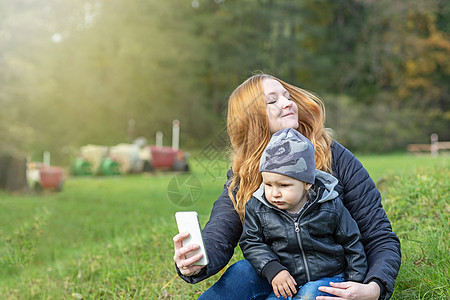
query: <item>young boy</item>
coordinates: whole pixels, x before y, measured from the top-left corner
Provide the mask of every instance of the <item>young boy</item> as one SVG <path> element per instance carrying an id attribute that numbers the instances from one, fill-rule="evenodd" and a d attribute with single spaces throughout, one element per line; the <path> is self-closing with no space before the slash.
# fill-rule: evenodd
<path id="1" fill-rule="evenodd" d="M 338 182 L 332 175 L 315 169 L 314 147 L 310 141 L 294 129 L 288 128 L 274 133 L 261 158 L 259 170 L 262 174 L 263 182 L 247 203 L 242 235 L 240 241 L 240 246 L 245 257 L 260 275 L 266 278 L 273 287 L 273 293 L 266 299 L 275 299 L 281 296 L 289 299 L 296 294 L 295 299 L 313 299 L 320 295 L 333 296 L 318 290 L 319 286 L 329 286 L 329 282 L 355 281 L 360 282 L 364 279 L 367 268 L 367 264 L 363 246 L 360 240 L 360 233 L 357 225 L 339 198 L 339 194 L 334 188 Z"/>

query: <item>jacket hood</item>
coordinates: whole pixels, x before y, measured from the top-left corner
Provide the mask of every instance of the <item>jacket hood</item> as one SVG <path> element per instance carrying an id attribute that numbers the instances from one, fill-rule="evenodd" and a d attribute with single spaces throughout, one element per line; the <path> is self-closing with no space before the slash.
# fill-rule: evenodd
<path id="1" fill-rule="evenodd" d="M 338 192 L 334 189 L 338 183 L 338 181 L 335 177 L 330 174 L 317 169 L 315 171 L 315 181 L 316 181 L 314 185 L 317 185 L 318 181 L 323 184 L 324 190 L 321 197 L 318 201 L 318 203 L 322 203 L 336 198 L 339 196 Z M 261 183 L 260 187 L 253 194 L 253 196 L 264 204 L 268 206 L 272 206 L 266 199 L 264 195 L 264 183 Z"/>

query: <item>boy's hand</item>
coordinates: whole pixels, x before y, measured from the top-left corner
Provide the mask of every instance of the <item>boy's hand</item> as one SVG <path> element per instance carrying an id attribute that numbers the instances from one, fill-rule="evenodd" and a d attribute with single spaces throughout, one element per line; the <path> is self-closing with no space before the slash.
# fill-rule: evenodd
<path id="1" fill-rule="evenodd" d="M 272 284 L 273 290 L 277 298 L 278 297 L 283 296 L 283 298 L 291 297 L 296 293 L 296 289 L 295 287 L 297 284 L 294 279 L 287 270 L 282 270 L 274 277 L 271 284 Z"/>

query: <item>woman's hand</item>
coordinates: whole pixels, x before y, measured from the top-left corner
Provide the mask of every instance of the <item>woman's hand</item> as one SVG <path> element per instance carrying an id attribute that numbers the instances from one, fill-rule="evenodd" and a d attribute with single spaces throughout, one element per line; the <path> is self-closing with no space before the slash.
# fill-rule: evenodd
<path id="1" fill-rule="evenodd" d="M 320 291 L 328 293 L 334 295 L 338 297 L 320 296 L 316 297 L 316 300 L 345 300 L 355 299 L 362 300 L 377 300 L 380 296 L 380 288 L 378 284 L 374 282 L 371 282 L 367 284 L 363 284 L 355 282 L 347 281 L 349 282 L 335 283 L 330 283 L 331 287 L 325 286 L 319 287 Z"/>
<path id="2" fill-rule="evenodd" d="M 190 244 L 183 248 L 182 241 L 189 236 L 189 232 L 183 232 L 176 235 L 173 239 L 175 252 L 174 256 L 174 260 L 181 273 L 186 276 L 191 276 L 199 273 L 202 268 L 206 266 L 202 265 L 192 265 L 196 262 L 202 258 L 203 254 L 199 253 L 187 259 L 186 258 L 186 254 L 197 250 L 201 247 L 197 244 Z"/>

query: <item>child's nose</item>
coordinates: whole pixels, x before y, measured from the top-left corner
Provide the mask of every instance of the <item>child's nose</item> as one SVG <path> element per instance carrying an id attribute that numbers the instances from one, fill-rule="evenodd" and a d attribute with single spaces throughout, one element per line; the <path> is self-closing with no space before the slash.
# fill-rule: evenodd
<path id="1" fill-rule="evenodd" d="M 280 190 L 278 188 L 274 188 L 272 194 L 273 192 L 273 196 L 275 197 L 279 197 L 281 194 Z"/>

